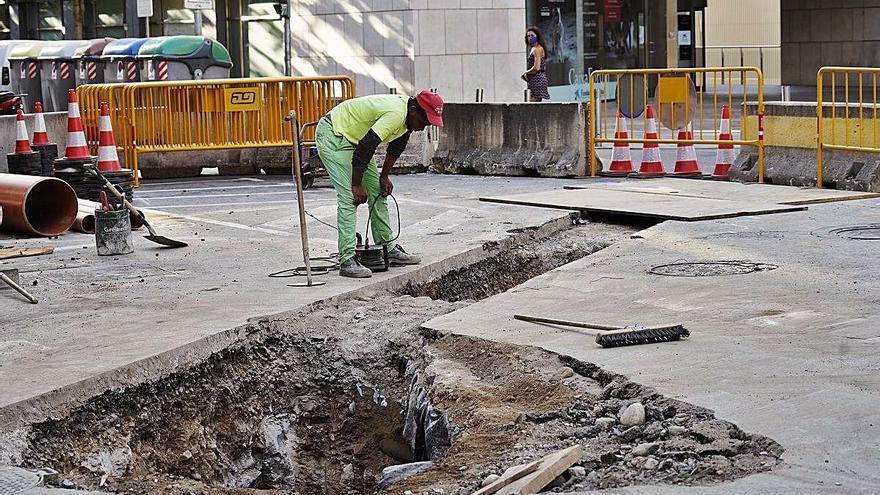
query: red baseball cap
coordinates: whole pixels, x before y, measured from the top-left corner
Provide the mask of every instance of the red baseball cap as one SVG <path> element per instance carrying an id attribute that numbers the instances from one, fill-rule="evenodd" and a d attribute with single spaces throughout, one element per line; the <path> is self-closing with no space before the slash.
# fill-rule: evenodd
<path id="1" fill-rule="evenodd" d="M 444 127 L 442 116 L 444 103 L 441 97 L 437 94 L 427 90 L 423 90 L 416 96 L 416 100 L 420 107 L 425 110 L 428 119 L 431 125 L 438 127 Z"/>

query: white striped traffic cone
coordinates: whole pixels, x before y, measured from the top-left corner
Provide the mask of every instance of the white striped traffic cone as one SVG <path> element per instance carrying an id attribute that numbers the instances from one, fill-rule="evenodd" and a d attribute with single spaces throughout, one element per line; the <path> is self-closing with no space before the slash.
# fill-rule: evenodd
<path id="1" fill-rule="evenodd" d="M 33 145 L 46 145 L 50 144 L 49 141 L 44 118 L 42 105 L 39 101 L 35 103 L 35 118 L 33 138 Z"/>
<path id="2" fill-rule="evenodd" d="M 642 159 L 640 164 L 640 168 L 638 172 L 629 176 L 642 178 L 661 177 L 665 175 L 663 167 L 658 143 L 645 143 L 643 147 Z M 659 139 L 656 122 L 652 105 L 647 105 L 645 118 L 646 122 L 645 135 L 645 139 Z"/>
<path id="3" fill-rule="evenodd" d="M 677 146 L 677 156 L 674 170 L 671 174 L 672 176 L 689 177 L 701 177 L 701 172 L 697 160 L 695 148 L 693 144 L 680 142 Z M 678 131 L 678 140 L 693 140 L 693 133 L 686 127 Z"/>
<path id="4" fill-rule="evenodd" d="M 75 90 L 71 89 L 69 92 L 68 113 L 68 123 L 67 144 L 64 159 L 88 159 L 92 158 L 89 151 L 83 128 L 83 125 L 77 100 Z"/>
<path id="5" fill-rule="evenodd" d="M 103 172 L 113 172 L 121 170 L 113 133 L 111 120 L 109 114 L 109 109 L 107 103 L 102 102 L 101 107 L 99 123 L 99 142 L 97 168 Z"/>
<path id="6" fill-rule="evenodd" d="M 22 110 L 17 110 L 16 129 L 15 154 L 19 154 L 34 153 L 30 145 L 24 117 Z"/>
<path id="7" fill-rule="evenodd" d="M 601 173 L 602 176 L 621 177 L 634 172 L 630 149 L 628 142 L 615 142 L 613 146 L 612 155 L 612 160 L 608 170 Z M 615 139 L 628 139 L 628 131 L 625 117 L 619 112 L 617 120 L 617 128 L 615 134 Z"/>
<path id="8" fill-rule="evenodd" d="M 728 173 L 734 159 L 734 145 L 727 143 L 717 145 L 719 146 L 716 155 L 716 163 L 713 173 L 710 178 L 716 180 L 729 180 Z M 725 104 L 722 109 L 722 118 L 720 128 L 719 140 L 731 141 L 732 139 L 730 120 L 730 108 Z"/>

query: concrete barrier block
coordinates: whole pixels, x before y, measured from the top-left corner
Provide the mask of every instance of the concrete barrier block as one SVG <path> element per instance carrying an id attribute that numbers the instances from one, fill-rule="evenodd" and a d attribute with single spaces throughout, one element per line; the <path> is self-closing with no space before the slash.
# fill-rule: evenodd
<path id="1" fill-rule="evenodd" d="M 449 103 L 444 110 L 445 127 L 441 129 L 438 148 L 431 163 L 433 170 L 442 173 L 519 176 L 567 177 L 586 175 L 586 150 L 587 106 L 579 103 L 465 103 L 457 104 Z"/>
<path id="2" fill-rule="evenodd" d="M 816 102 L 766 102 L 764 116 L 766 139 L 764 148 L 765 182 L 804 187 L 815 187 L 817 183 L 817 155 L 815 134 L 816 116 Z M 824 150 L 823 155 L 823 187 L 865 191 L 880 191 L 880 153 L 833 150 Z M 753 182 L 758 180 L 757 149 L 753 146 L 742 146 L 730 172 L 731 180 Z M 850 126 L 838 125 L 833 137 L 829 123 L 823 132 L 827 142 L 854 142 L 858 137 L 858 127 L 854 124 Z M 834 110 L 837 118 L 842 120 L 844 112 L 852 119 L 859 119 L 860 106 L 856 103 L 843 108 L 839 106 Z M 749 115 L 757 115 L 757 109 L 755 105 L 748 105 Z M 824 110 L 825 118 L 831 118 L 831 108 L 827 104 Z"/>
<path id="3" fill-rule="evenodd" d="M 8 172 L 8 168 L 6 159 L 6 155 L 13 152 L 15 147 L 16 130 L 15 126 L 16 118 L 15 114 L 10 116 L 0 116 L 0 172 L 4 173 Z M 44 113 L 44 118 L 50 142 L 58 144 L 59 152 L 63 153 L 66 146 L 67 120 L 67 116 L 66 112 L 54 112 L 50 113 Z M 32 139 L 34 126 L 34 118 L 33 114 L 25 114 L 25 121 L 28 131 L 28 137 Z"/>
<path id="4" fill-rule="evenodd" d="M 845 177 L 837 182 L 837 189 L 864 191 L 880 191 L 880 161 L 875 159 L 867 162 L 854 162 L 854 173 L 851 177 Z"/>

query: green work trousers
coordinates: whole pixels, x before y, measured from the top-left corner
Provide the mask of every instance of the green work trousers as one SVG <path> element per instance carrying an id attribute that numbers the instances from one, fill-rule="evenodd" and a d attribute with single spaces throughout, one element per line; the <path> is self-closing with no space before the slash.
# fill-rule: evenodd
<path id="1" fill-rule="evenodd" d="M 341 263 L 353 257 L 355 253 L 357 221 L 357 208 L 354 204 L 352 190 L 352 158 L 355 146 L 345 138 L 334 133 L 332 126 L 326 119 L 322 118 L 317 127 L 316 138 L 319 157 L 329 175 L 336 192 L 337 198 L 338 257 Z M 362 184 L 367 193 L 371 216 L 370 221 L 373 243 L 387 245 L 389 251 L 395 247 L 389 217 L 386 198 L 381 195 L 379 176 L 375 161 L 371 159 L 369 164 L 363 175 Z"/>

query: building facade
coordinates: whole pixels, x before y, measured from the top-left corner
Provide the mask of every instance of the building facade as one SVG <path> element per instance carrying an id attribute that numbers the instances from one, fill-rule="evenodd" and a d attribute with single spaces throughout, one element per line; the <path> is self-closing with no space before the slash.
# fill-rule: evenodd
<path id="1" fill-rule="evenodd" d="M 589 71 L 600 68 L 622 68 L 699 66 L 704 64 L 698 36 L 706 2 L 697 0 L 291 0 L 291 71 L 295 75 L 345 74 L 354 78 L 359 95 L 395 91 L 410 94 L 421 88 L 435 88 L 450 101 L 473 101 L 479 92 L 485 101 L 523 101 L 525 85 L 519 76 L 526 68 L 527 49 L 524 38 L 526 26 L 538 26 L 549 45 L 547 67 L 553 100 L 585 99 Z M 48 0 L 37 2 L 22 1 L 0 8 L 0 37 L 13 38 L 66 39 L 105 37 L 134 37 L 196 33 L 195 14 L 185 7 L 185 0 L 152 0 L 153 15 L 148 22 L 137 17 L 138 3 L 150 0 Z M 276 0 L 215 0 L 213 9 L 202 11 L 201 34 L 220 40 L 229 49 L 234 63 L 233 76 L 266 76 L 284 73 L 282 5 Z"/>
<path id="2" fill-rule="evenodd" d="M 815 86 L 817 70 L 822 66 L 843 66 L 880 67 L 880 0 L 781 0 L 781 13 L 782 85 Z"/>

